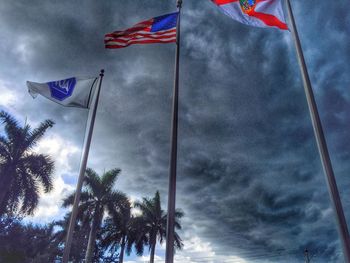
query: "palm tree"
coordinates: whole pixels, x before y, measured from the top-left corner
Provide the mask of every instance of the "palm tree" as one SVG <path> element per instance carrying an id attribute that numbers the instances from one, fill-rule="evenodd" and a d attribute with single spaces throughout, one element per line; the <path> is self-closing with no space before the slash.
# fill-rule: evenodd
<path id="1" fill-rule="evenodd" d="M 74 235 L 73 233 L 74 238 L 71 246 L 70 255 L 70 260 L 73 262 L 83 262 L 85 254 L 88 241 L 88 238 L 90 230 L 88 215 L 85 213 L 82 215 L 80 214 L 77 219 L 74 229 Z M 56 254 L 59 259 L 62 260 L 63 248 L 65 244 L 65 240 L 67 233 L 68 228 L 71 215 L 71 213 L 67 213 L 62 220 L 51 222 L 55 229 L 55 234 L 54 232 L 53 238 L 58 245 L 56 246 L 60 248 L 60 252 Z"/>
<path id="2" fill-rule="evenodd" d="M 143 252 L 144 245 L 146 245 L 148 240 L 145 236 L 141 236 L 138 234 L 142 232 L 143 224 L 142 218 L 133 216 L 131 213 L 131 205 L 128 201 L 122 209 L 110 211 L 110 217 L 107 218 L 104 223 L 102 242 L 102 246 L 111 252 L 112 255 L 117 252 L 116 248 L 120 248 L 119 251 L 119 256 L 118 263 L 123 263 L 124 255 L 125 251 L 127 255 L 130 255 L 131 252 L 134 245 L 137 255 L 141 256 Z"/>
<path id="3" fill-rule="evenodd" d="M 123 263 L 124 252 L 126 245 L 130 239 L 128 238 L 131 220 L 131 207 L 130 202 L 127 202 L 125 206 L 120 211 L 116 210 L 109 211 L 111 216 L 105 220 L 104 228 L 103 243 L 104 247 L 110 248 L 111 251 L 115 251 L 115 247 L 120 247 L 119 258 L 118 263 Z"/>
<path id="4" fill-rule="evenodd" d="M 46 193 L 52 190 L 52 176 L 54 167 L 54 163 L 49 156 L 33 152 L 33 148 L 44 135 L 47 129 L 53 126 L 54 122 L 50 120 L 46 120 L 33 130 L 30 125 L 26 123 L 22 128 L 12 116 L 2 110 L 0 113 L 0 120 L 4 125 L 4 135 L 0 133 L 0 214 L 16 212 L 31 215 L 38 204 L 39 198 L 39 191 L 41 187 Z"/>
<path id="5" fill-rule="evenodd" d="M 81 194 L 79 213 L 85 213 L 82 211 L 88 211 L 92 216 L 92 221 L 89 236 L 88 244 L 86 252 L 85 261 L 87 263 L 91 263 L 92 258 L 95 245 L 96 237 L 97 233 L 100 229 L 104 212 L 112 210 L 119 207 L 125 207 L 125 204 L 128 200 L 125 194 L 112 189 L 117 178 L 121 170 L 119 169 L 113 169 L 104 173 L 101 177 L 92 169 L 88 168 L 84 179 L 85 189 Z M 67 207 L 73 204 L 75 192 L 64 200 L 63 207 Z"/>
<path id="6" fill-rule="evenodd" d="M 167 216 L 165 212 L 161 208 L 160 195 L 158 190 L 152 199 L 147 198 L 143 198 L 141 202 L 136 202 L 135 207 L 140 209 L 142 213 L 143 229 L 140 235 L 147 237 L 149 247 L 150 251 L 150 263 L 154 263 L 154 259 L 155 251 L 157 240 L 162 244 L 166 235 Z M 178 220 L 183 217 L 184 213 L 180 210 L 176 210 L 175 215 L 175 228 L 180 230 L 181 226 Z M 179 249 L 183 247 L 182 241 L 178 234 L 175 231 L 175 247 Z"/>
<path id="7" fill-rule="evenodd" d="M 30 263 L 41 263 L 54 262 L 55 256 L 58 252 L 58 247 L 53 238 L 54 229 L 52 224 L 42 225 L 35 225 L 31 223 L 26 224 L 19 218 L 11 217 L 5 216 L 0 217 L 0 262 L 13 263 L 23 262 Z"/>

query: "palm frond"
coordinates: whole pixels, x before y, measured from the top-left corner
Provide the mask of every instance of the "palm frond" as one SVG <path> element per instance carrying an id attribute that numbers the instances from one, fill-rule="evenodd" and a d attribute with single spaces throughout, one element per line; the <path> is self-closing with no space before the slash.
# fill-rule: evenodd
<path id="1" fill-rule="evenodd" d="M 65 208 L 66 208 L 73 205 L 75 196 L 75 192 L 72 193 L 63 199 L 62 207 Z M 93 198 L 90 193 L 86 192 L 87 191 L 82 191 L 80 197 L 80 203 L 84 203 Z"/>
<path id="2" fill-rule="evenodd" d="M 113 204 L 114 207 L 120 209 L 129 209 L 130 205 L 130 202 L 126 194 L 120 191 L 111 191 L 110 193 L 106 194 L 106 196 L 104 198 L 105 203 L 108 204 Z"/>
<path id="3" fill-rule="evenodd" d="M 96 180 L 99 180 L 99 176 L 93 169 L 89 168 L 87 168 L 85 174 L 86 172 L 86 176 L 90 178 L 96 178 Z"/>
<path id="4" fill-rule="evenodd" d="M 39 201 L 39 187 L 37 181 L 30 178 L 24 173 L 22 173 L 22 177 L 21 175 L 19 179 L 21 185 L 21 189 L 23 189 L 23 192 L 19 197 L 22 201 L 19 211 L 21 212 L 19 213 L 25 214 L 32 215 L 34 211 L 34 210 L 37 206 Z"/>
<path id="5" fill-rule="evenodd" d="M 8 141 L 4 136 L 0 135 L 0 158 L 4 158 L 9 159 L 10 155 L 9 143 Z"/>
<path id="6" fill-rule="evenodd" d="M 41 123 L 40 123 L 38 127 L 34 129 L 30 132 L 29 133 L 28 127 L 30 130 L 30 126 L 28 125 L 26 125 L 24 129 L 28 131 L 26 134 L 28 134 L 28 136 L 26 138 L 26 146 L 29 148 L 31 148 L 35 146 L 38 141 L 42 138 L 48 128 L 52 128 L 55 123 L 51 120 L 46 120 Z"/>
<path id="7" fill-rule="evenodd" d="M 182 228 L 180 221 L 180 219 L 184 216 L 184 212 L 180 209 L 176 209 L 175 214 L 175 221 L 174 223 L 175 229 L 181 230 Z"/>
<path id="8" fill-rule="evenodd" d="M 101 183 L 101 179 L 97 173 L 92 169 L 87 167 L 84 180 L 85 186 L 91 193 L 97 197 L 101 195 L 102 190 Z"/>
<path id="9" fill-rule="evenodd" d="M 114 219 L 113 219 L 109 217 L 105 219 L 104 224 L 102 230 L 102 236 L 101 245 L 106 248 L 110 248 L 114 246 L 118 246 L 121 242 L 122 238 L 123 237 L 119 227 L 115 223 Z"/>
<path id="10" fill-rule="evenodd" d="M 147 231 L 145 227 L 146 223 L 141 215 L 136 217 L 132 217 L 131 221 L 130 222 L 130 231 L 127 243 L 126 250 L 126 251 L 129 255 L 131 251 L 133 246 L 134 246 L 136 254 L 140 256 L 144 253 L 144 246 L 149 244 L 150 242 L 148 234 L 147 236 Z"/>
<path id="11" fill-rule="evenodd" d="M 136 203 L 135 201 L 134 207 L 140 209 L 144 217 L 151 219 L 155 217 L 155 206 L 152 199 L 144 198 L 143 197 L 142 202 L 137 201 Z"/>
<path id="12" fill-rule="evenodd" d="M 175 212 L 175 217 L 179 219 L 183 217 L 185 215 L 183 211 L 180 209 L 176 209 Z"/>
<path id="13" fill-rule="evenodd" d="M 121 170 L 117 168 L 108 171 L 102 175 L 101 179 L 101 183 L 105 189 L 106 192 L 110 191 L 114 185 L 121 171 Z"/>
<path id="14" fill-rule="evenodd" d="M 20 199 L 17 197 L 23 194 L 23 192 L 21 188 L 17 187 L 10 187 L 13 185 L 11 185 L 8 190 L 5 197 L 5 201 L 2 205 L 1 203 L 1 212 L 0 214 L 4 214 L 6 212 L 10 211 L 11 213 L 18 214 L 17 211 L 18 205 L 19 207 Z"/>
<path id="15" fill-rule="evenodd" d="M 41 154 L 32 153 L 28 155 L 21 159 L 21 161 L 25 167 L 28 174 L 28 176 L 32 176 L 32 180 L 37 180 L 41 182 L 44 189 L 46 193 L 52 190 L 53 188 L 52 176 L 54 168 L 54 163 L 49 156 Z"/>
<path id="16" fill-rule="evenodd" d="M 176 248 L 180 250 L 182 249 L 184 245 L 181 238 L 179 236 L 175 231 L 174 236 L 174 243 Z"/>
<path id="17" fill-rule="evenodd" d="M 0 119 L 5 126 L 4 128 L 7 135 L 10 141 L 13 141 L 15 137 L 16 138 L 20 137 L 21 129 L 17 121 L 11 115 L 4 111 L 1 111 L 0 114 Z"/>
<path id="18" fill-rule="evenodd" d="M 75 196 L 75 192 L 72 193 L 63 199 L 62 206 L 64 208 L 66 208 L 72 205 L 73 205 Z"/>

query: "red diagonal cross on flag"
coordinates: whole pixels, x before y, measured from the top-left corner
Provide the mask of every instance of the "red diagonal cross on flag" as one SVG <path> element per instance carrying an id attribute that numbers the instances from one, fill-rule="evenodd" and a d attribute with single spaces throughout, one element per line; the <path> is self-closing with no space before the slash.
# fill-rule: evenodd
<path id="1" fill-rule="evenodd" d="M 238 21 L 245 24 L 260 27 L 276 27 L 283 30 L 287 30 L 288 28 L 285 22 L 281 2 L 280 0 L 211 0 L 216 4 L 223 10 L 225 14 Z"/>

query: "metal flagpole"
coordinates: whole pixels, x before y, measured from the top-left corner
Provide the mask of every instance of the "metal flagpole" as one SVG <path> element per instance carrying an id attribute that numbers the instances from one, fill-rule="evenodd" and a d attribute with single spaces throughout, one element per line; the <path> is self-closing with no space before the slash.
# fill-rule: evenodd
<path id="1" fill-rule="evenodd" d="M 173 94 L 172 117 L 171 142 L 170 164 L 169 179 L 168 202 L 167 222 L 166 241 L 166 254 L 165 263 L 173 263 L 174 251 L 174 237 L 175 215 L 176 186 L 176 177 L 177 155 L 177 145 L 178 123 L 178 105 L 179 83 L 179 66 L 180 44 L 180 19 L 182 3 L 182 0 L 177 0 L 178 15 L 177 24 L 176 48 L 175 57 L 175 66 L 174 87 Z"/>
<path id="2" fill-rule="evenodd" d="M 88 157 L 91 141 L 94 125 L 96 114 L 99 98 L 101 87 L 102 82 L 104 75 L 104 70 L 102 69 L 100 73 L 100 78 L 96 96 L 95 100 L 91 114 L 90 122 L 88 126 L 88 130 L 85 138 L 82 158 L 80 166 L 80 170 L 78 180 L 72 211 L 65 244 L 63 256 L 62 263 L 68 263 L 74 229 L 76 224 L 76 219 L 78 210 L 78 206 L 80 199 L 81 191 L 84 179 L 85 172 L 87 164 Z"/>
<path id="3" fill-rule="evenodd" d="M 339 231 L 343 247 L 343 251 L 346 263 L 350 263 L 350 242 L 348 229 L 341 202 L 331 162 L 329 155 L 328 150 L 316 104 L 307 69 L 305 62 L 303 53 L 294 18 L 292 11 L 291 5 L 289 0 L 287 0 L 287 8 L 291 24 L 291 32 L 292 32 L 296 48 L 299 62 L 303 79 L 305 94 L 306 92 L 307 101 L 311 117 L 318 148 L 326 178 L 328 189 L 333 207 L 335 212 Z"/>

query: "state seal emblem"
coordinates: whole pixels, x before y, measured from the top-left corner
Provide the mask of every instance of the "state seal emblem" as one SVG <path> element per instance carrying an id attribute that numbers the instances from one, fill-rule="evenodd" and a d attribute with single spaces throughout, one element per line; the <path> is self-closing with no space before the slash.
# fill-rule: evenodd
<path id="1" fill-rule="evenodd" d="M 253 11 L 256 5 L 256 0 L 239 0 L 241 8 L 244 13 L 248 14 L 252 11 Z"/>

